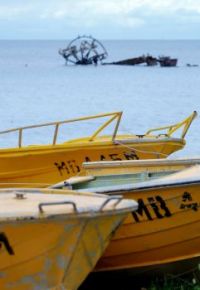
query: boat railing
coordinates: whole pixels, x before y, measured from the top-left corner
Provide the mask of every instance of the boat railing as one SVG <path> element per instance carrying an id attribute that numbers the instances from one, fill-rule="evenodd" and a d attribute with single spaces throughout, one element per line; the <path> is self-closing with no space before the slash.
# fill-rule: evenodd
<path id="1" fill-rule="evenodd" d="M 55 145 L 58 144 L 58 136 L 62 125 L 81 121 L 85 121 L 94 119 L 107 118 L 106 121 L 104 120 L 102 125 L 100 125 L 96 131 L 94 131 L 92 135 L 88 137 L 88 141 L 94 141 L 97 136 L 107 127 L 113 122 L 115 123 L 112 134 L 110 136 L 111 140 L 114 141 L 117 134 L 122 115 L 122 112 L 111 112 L 113 113 L 108 113 L 89 116 L 60 121 L 53 122 L 41 124 L 15 128 L 3 131 L 0 131 L 0 135 L 5 134 L 16 132 L 18 133 L 18 146 L 19 148 L 23 146 L 23 141 L 24 131 L 37 128 L 46 127 L 54 127 L 52 140 L 51 145 Z M 152 135 L 156 137 L 163 136 L 170 137 L 173 133 L 182 127 L 182 131 L 181 138 L 184 138 L 193 120 L 197 115 L 197 113 L 195 110 L 191 115 L 182 121 L 176 124 L 148 130 L 143 136 L 151 136 L 152 133 L 158 131 L 165 130 L 165 134 Z"/>
<path id="2" fill-rule="evenodd" d="M 2 134 L 6 134 L 14 132 L 18 132 L 18 147 L 22 147 L 23 139 L 23 134 L 25 130 L 33 129 L 37 128 L 46 127 L 50 127 L 54 126 L 55 128 L 54 129 L 52 141 L 52 145 L 56 145 L 57 143 L 59 131 L 61 126 L 65 124 L 71 123 L 79 121 L 85 121 L 93 119 L 97 119 L 102 118 L 109 117 L 108 120 L 104 121 L 102 125 L 89 137 L 89 141 L 93 141 L 101 132 L 113 122 L 116 121 L 113 132 L 111 135 L 111 139 L 114 140 L 116 136 L 119 126 L 122 114 L 122 112 L 115 112 L 111 113 L 108 113 L 89 116 L 77 118 L 61 121 L 46 123 L 37 125 L 33 125 L 22 127 L 15 128 L 3 131 L 0 131 L 0 135 Z"/>
<path id="3" fill-rule="evenodd" d="M 40 203 L 38 206 L 40 213 L 44 213 L 43 207 L 46 206 L 62 205 L 71 205 L 73 208 L 74 212 L 78 213 L 76 212 L 78 212 L 77 207 L 75 202 L 71 201 L 64 201 L 60 202 L 50 202 Z"/>
<path id="4" fill-rule="evenodd" d="M 159 137 L 160 136 L 172 137 L 171 136 L 174 132 L 178 130 L 182 127 L 182 131 L 181 136 L 182 140 L 184 138 L 192 122 L 195 118 L 197 116 L 197 112 L 195 110 L 191 115 L 182 121 L 173 125 L 166 126 L 158 128 L 154 128 L 147 131 L 145 135 L 149 135 L 153 132 L 159 131 L 166 130 L 164 134 L 160 134 L 156 135 Z"/>
<path id="5" fill-rule="evenodd" d="M 101 205 L 99 210 L 102 211 L 103 211 L 103 210 L 107 204 L 111 202 L 109 201 L 115 201 L 113 205 L 115 207 L 122 201 L 123 197 L 124 196 L 118 195 L 113 195 L 115 196 L 110 196 L 104 201 L 102 205 Z"/>
<path id="6" fill-rule="evenodd" d="M 38 205 L 39 211 L 42 215 L 44 212 L 44 207 L 54 206 L 65 205 L 71 205 L 74 213 L 78 213 L 78 208 L 75 202 L 71 201 L 63 201 L 59 202 L 49 202 L 41 203 Z M 123 196 L 121 195 L 114 195 L 112 196 L 108 196 L 103 202 L 98 209 L 97 212 L 102 212 L 108 204 L 111 206 L 111 202 L 113 202 L 112 205 L 113 209 L 115 209 L 119 203 L 123 200 Z M 23 192 L 22 194 L 24 194 Z"/>

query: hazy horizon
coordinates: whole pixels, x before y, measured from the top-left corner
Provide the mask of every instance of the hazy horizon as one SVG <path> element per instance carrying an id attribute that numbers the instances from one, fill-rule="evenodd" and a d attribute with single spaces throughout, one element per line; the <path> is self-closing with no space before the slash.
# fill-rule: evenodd
<path id="1" fill-rule="evenodd" d="M 98 39 L 118 40 L 134 40 L 187 40 L 200 39 L 200 0 L 103 0 L 47 0 L 36 0 L 32 1 L 20 0 L 0 0 L 0 39 L 5 40 L 19 39 L 20 40 L 30 39 L 37 40 L 53 40 L 72 39 L 78 35 L 91 35 Z"/>

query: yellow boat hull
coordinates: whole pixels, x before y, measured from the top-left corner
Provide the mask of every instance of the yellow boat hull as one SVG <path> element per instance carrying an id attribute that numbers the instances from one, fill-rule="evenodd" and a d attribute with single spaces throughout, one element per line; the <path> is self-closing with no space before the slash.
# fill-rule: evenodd
<path id="1" fill-rule="evenodd" d="M 62 121 L 16 128 L 0 132 L 0 136 L 6 137 L 10 134 L 17 134 L 18 147 L 7 149 L 0 149 L 0 186 L 5 187 L 12 186 L 16 187 L 19 182 L 21 186 L 30 187 L 45 187 L 49 185 L 57 183 L 72 176 L 80 174 L 82 162 L 91 161 L 114 160 L 114 161 L 125 160 L 151 159 L 165 158 L 174 152 L 183 148 L 185 144 L 185 136 L 191 124 L 197 113 L 195 112 L 181 122 L 176 124 L 148 130 L 145 134 L 141 135 L 128 134 L 124 135 L 117 134 L 122 114 L 121 112 L 110 113 L 85 117 Z M 64 128 L 63 126 L 78 122 L 89 121 L 96 121 L 91 128 L 96 128 L 97 124 L 101 121 L 101 126 L 89 136 L 81 138 L 68 140 L 66 143 L 60 143 L 58 139 Z M 24 145 L 24 136 L 28 130 L 34 130 L 40 134 L 38 130 L 47 128 L 53 129 L 52 142 L 45 144 L 45 135 L 39 135 L 41 140 L 45 145 L 33 145 L 30 141 L 30 146 Z M 179 138 L 172 137 L 177 130 L 182 131 Z M 107 129 L 111 124 L 112 134 L 107 135 Z M 77 132 L 81 131 L 79 124 Z M 62 140 L 67 140 L 64 135 Z"/>
<path id="2" fill-rule="evenodd" d="M 117 160 L 145 159 L 150 158 L 162 158 L 167 156 L 174 152 L 183 148 L 185 144 L 184 139 L 178 139 L 172 140 L 168 139 L 163 141 L 155 138 L 146 142 L 143 141 L 139 142 L 133 138 L 125 136 L 120 140 L 127 139 L 127 145 L 125 141 L 121 145 L 113 142 L 108 138 L 93 141 L 75 143 L 71 142 L 60 145 L 37 146 L 33 146 L 11 149 L 4 149 L 0 150 L 0 187 L 15 187 L 19 182 L 21 187 L 45 187 L 51 184 L 56 183 L 75 175 L 79 174 L 81 170 L 81 166 L 84 161 Z"/>
<path id="3" fill-rule="evenodd" d="M 109 199 L 105 195 L 101 197 L 88 194 L 84 196 L 65 191 L 43 190 L 45 191 L 34 189 L 33 191 L 14 189 L 14 191 L 8 189 L 0 192 L 1 209 L 0 214 L 0 289 L 27 290 L 43 289 L 60 290 L 75 290 L 92 270 L 108 244 L 115 230 L 122 222 L 127 215 L 138 204 L 131 202 L 117 199 L 120 203 L 113 205 L 111 200 L 103 208 L 102 205 Z M 42 192 L 46 194 L 41 195 Z"/>
<path id="4" fill-rule="evenodd" d="M 80 230 L 77 220 L 67 225 L 72 227 L 70 233 L 65 230 L 66 226 L 66 222 L 52 222 L 40 222 L 36 224 L 31 222 L 27 223 L 22 223 L 17 225 L 11 223 L 8 225 L 1 227 L 2 232 L 5 232 L 13 248 L 13 255 L 10 255 L 3 247 L 0 251 L 0 270 L 1 274 L 0 285 L 0 289 L 18 289 L 22 290 L 33 289 L 39 286 L 43 289 L 59 289 L 59 284 L 62 285 L 62 277 L 64 276 L 65 264 L 65 260 L 72 258 L 72 251 L 75 250 L 75 246 L 77 242 L 77 237 Z M 67 243 L 61 242 L 65 240 L 67 235 Z"/>
<path id="5" fill-rule="evenodd" d="M 122 227 L 119 228 L 114 238 L 109 245 L 105 253 L 96 266 L 96 270 L 110 270 L 130 268 L 138 268 L 148 266 L 164 264 L 196 257 L 200 257 L 200 212 L 199 208 L 200 202 L 200 196 L 199 194 L 200 184 L 195 184 L 172 187 L 147 189 L 145 190 L 138 190 L 131 192 L 124 192 L 124 197 L 134 199 L 139 201 L 139 210 L 135 213 L 129 215 Z"/>

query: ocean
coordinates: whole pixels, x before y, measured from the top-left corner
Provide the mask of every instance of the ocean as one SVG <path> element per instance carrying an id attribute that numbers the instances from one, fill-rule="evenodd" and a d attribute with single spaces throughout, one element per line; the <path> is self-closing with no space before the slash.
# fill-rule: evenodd
<path id="1" fill-rule="evenodd" d="M 102 41 L 108 52 L 108 57 L 106 61 L 114 61 L 146 54 L 150 54 L 156 57 L 166 55 L 178 59 L 178 67 L 148 67 L 144 65 L 132 66 L 104 66 L 100 65 L 78 66 L 66 66 L 65 61 L 58 53 L 59 48 L 64 48 L 68 45 L 68 41 L 17 41 L 13 40 L 7 41 L 0 40 L 0 98 L 1 102 L 0 111 L 0 130 L 4 130 L 9 128 L 60 120 L 108 112 L 123 111 L 123 116 L 120 131 L 141 134 L 145 133 L 148 129 L 173 124 L 184 119 L 195 110 L 200 113 L 200 41 L 196 40 L 168 41 L 150 40 Z M 188 143 L 183 150 L 176 153 L 170 157 L 200 156 L 199 137 L 200 120 L 198 117 L 193 123 L 186 137 Z M 76 137 L 79 128 L 75 128 L 69 137 Z M 199 65 L 194 67 L 187 67 L 187 63 Z M 1 137 L 0 144 L 6 141 Z M 41 140 L 44 135 L 40 135 Z"/>

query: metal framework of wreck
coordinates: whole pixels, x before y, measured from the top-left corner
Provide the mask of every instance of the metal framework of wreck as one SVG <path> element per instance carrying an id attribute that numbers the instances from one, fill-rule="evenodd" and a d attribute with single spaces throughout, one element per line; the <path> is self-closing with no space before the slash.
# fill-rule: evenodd
<path id="1" fill-rule="evenodd" d="M 71 63 L 71 64 L 80 65 L 85 65 L 94 64 L 96 65 L 103 60 L 108 56 L 108 54 L 105 48 L 101 42 L 91 36 L 90 36 L 82 35 L 84 36 L 79 36 L 71 41 L 65 49 L 61 49 L 59 50 L 59 54 L 63 56 L 63 57 L 66 61 L 66 64 Z"/>
<path id="2" fill-rule="evenodd" d="M 87 65 L 92 64 L 96 65 L 99 63 L 106 65 L 136 65 L 145 64 L 148 66 L 154 66 L 160 64 L 161 67 L 173 67 L 177 65 L 177 59 L 166 56 L 155 57 L 149 54 L 131 58 L 121 60 L 112 62 L 101 62 L 107 58 L 108 54 L 105 48 L 101 42 L 91 36 L 83 35 L 84 36 L 79 36 L 71 41 L 69 43 L 67 47 L 63 49 L 59 49 L 59 54 L 66 60 L 66 64 L 81 65 Z"/>

